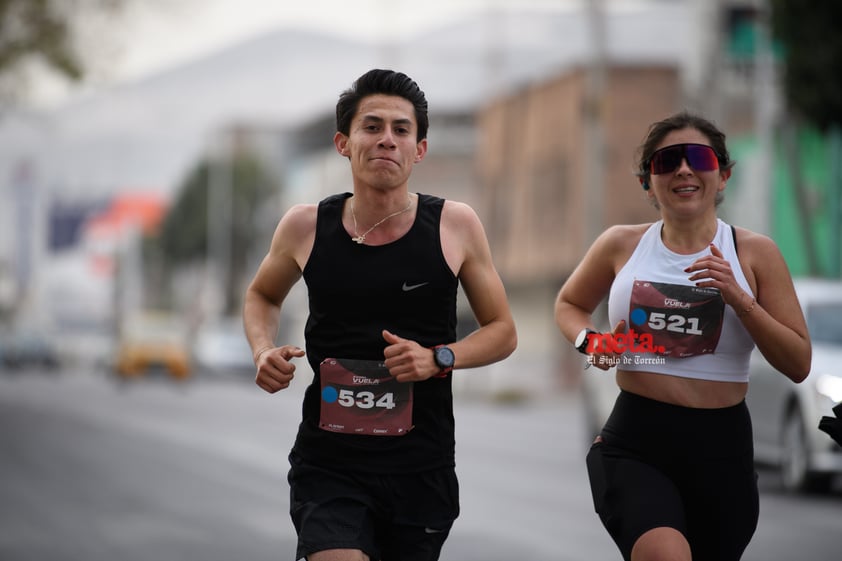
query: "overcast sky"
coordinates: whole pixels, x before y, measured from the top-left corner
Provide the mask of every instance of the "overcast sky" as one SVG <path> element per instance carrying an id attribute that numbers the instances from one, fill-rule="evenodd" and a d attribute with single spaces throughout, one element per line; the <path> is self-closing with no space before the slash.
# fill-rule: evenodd
<path id="1" fill-rule="evenodd" d="M 480 12 L 494 10 L 504 13 L 527 8 L 554 11 L 584 10 L 585 0 L 127 0 L 126 8 L 116 20 L 99 19 L 99 26 L 88 33 L 86 50 L 91 58 L 86 84 L 70 86 L 53 75 L 41 76 L 29 100 L 33 106 L 52 106 L 60 104 L 69 97 L 141 78 L 185 63 L 261 34 L 286 27 L 300 27 L 330 32 L 366 41 L 379 42 L 405 38 Z M 601 0 L 607 10 L 631 10 L 657 0 Z"/>
<path id="2" fill-rule="evenodd" d="M 252 36 L 286 26 L 298 26 L 328 31 L 366 40 L 391 39 L 406 35 L 412 35 L 472 13 L 495 8 L 505 10 L 514 7 L 535 7 L 554 10 L 575 8 L 581 5 L 580 0 L 258 0 L 144 0 L 131 8 L 131 21 L 125 22 L 132 31 L 123 35 L 119 68 L 113 73 L 125 78 L 133 78 L 168 67 L 219 49 Z"/>

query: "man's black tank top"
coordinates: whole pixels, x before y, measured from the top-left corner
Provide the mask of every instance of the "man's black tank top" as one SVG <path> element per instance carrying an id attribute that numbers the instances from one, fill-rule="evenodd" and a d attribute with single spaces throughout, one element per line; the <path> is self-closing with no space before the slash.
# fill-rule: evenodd
<path id="1" fill-rule="evenodd" d="M 379 247 L 355 243 L 342 224 L 342 207 L 351 194 L 345 193 L 326 198 L 319 204 L 314 245 L 303 273 L 309 296 L 309 315 L 305 329 L 307 358 L 314 373 L 314 381 L 306 390 L 303 407 L 303 417 L 293 451 L 307 461 L 352 470 L 379 473 L 409 472 L 454 465 L 455 443 L 451 376 L 414 383 L 413 429 L 404 436 L 371 436 L 334 433 L 319 428 L 321 390 L 318 364 L 325 358 L 382 360 L 386 343 L 381 334 L 383 329 L 427 347 L 454 342 L 456 337 L 456 307 L 458 280 L 447 264 L 441 248 L 440 222 L 444 199 L 419 194 L 416 218 L 407 234 L 391 243 Z"/>

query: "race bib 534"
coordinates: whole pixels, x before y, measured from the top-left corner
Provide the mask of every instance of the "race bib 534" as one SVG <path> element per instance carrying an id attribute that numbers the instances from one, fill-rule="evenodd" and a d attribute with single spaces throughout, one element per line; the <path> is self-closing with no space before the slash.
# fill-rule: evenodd
<path id="1" fill-rule="evenodd" d="M 403 436 L 412 429 L 413 384 L 397 382 L 382 362 L 376 361 L 327 358 L 320 364 L 321 392 L 320 427 L 327 431 L 352 434 L 383 436 Z"/>

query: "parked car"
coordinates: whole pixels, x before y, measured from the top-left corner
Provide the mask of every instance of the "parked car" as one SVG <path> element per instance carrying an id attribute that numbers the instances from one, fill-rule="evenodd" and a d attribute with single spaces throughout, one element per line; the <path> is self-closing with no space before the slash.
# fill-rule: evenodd
<path id="1" fill-rule="evenodd" d="M 38 368 L 48 372 L 54 372 L 60 365 L 59 354 L 53 341 L 47 334 L 41 331 L 30 329 L 0 332 L 0 367 L 11 370 Z"/>
<path id="2" fill-rule="evenodd" d="M 580 389 L 583 405 L 586 443 L 590 445 L 593 439 L 599 434 L 611 411 L 619 393 L 619 389 L 616 383 L 616 369 L 612 368 L 606 371 L 591 366 L 581 374 L 582 378 Z"/>
<path id="3" fill-rule="evenodd" d="M 146 312 L 135 316 L 125 322 L 118 335 L 115 363 L 115 372 L 123 378 L 131 378 L 141 376 L 157 369 L 162 370 L 172 377 L 178 379 L 185 379 L 191 376 L 192 368 L 191 353 L 186 328 L 175 316 L 161 312 Z"/>
<path id="4" fill-rule="evenodd" d="M 237 376 L 253 379 L 256 371 L 250 347 L 244 333 L 241 318 L 224 320 L 203 326 L 197 332 L 193 349 L 194 362 L 199 373 L 223 376 Z"/>
<path id="5" fill-rule="evenodd" d="M 749 391 L 746 399 L 752 418 L 756 461 L 760 465 L 769 466 L 779 471 L 782 485 L 786 490 L 819 492 L 829 489 L 837 476 L 842 475 L 842 448 L 817 426 L 822 416 L 833 416 L 832 405 L 842 401 L 842 281 L 807 279 L 795 279 L 795 286 L 810 332 L 813 348 L 811 373 L 802 383 L 796 384 L 774 369 L 756 348 L 751 357 Z M 582 386 L 586 430 L 589 438 L 598 433 L 610 413 L 619 390 L 615 382 L 614 369 L 607 371 L 592 368 L 583 373 Z"/>
<path id="6" fill-rule="evenodd" d="M 822 415 L 833 416 L 832 408 L 835 403 L 842 402 L 842 281 L 796 279 L 796 289 L 809 328 L 813 349 L 811 373 L 803 383 L 795 384 L 771 367 L 757 350 L 751 358 L 751 379 L 747 401 L 752 416 L 755 442 L 755 455 L 758 462 L 778 468 L 783 486 L 790 491 L 824 491 L 832 485 L 836 476 L 842 474 L 842 448 L 817 427 Z"/>

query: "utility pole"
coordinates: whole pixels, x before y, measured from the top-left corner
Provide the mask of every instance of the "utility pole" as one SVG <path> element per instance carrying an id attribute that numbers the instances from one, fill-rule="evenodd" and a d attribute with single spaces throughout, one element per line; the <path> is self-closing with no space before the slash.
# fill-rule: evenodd
<path id="1" fill-rule="evenodd" d="M 777 113 L 776 102 L 775 69 L 770 37 L 770 8 L 767 0 L 756 0 L 757 4 L 755 15 L 755 85 L 756 97 L 754 121 L 758 145 L 756 172 L 752 181 L 747 181 L 746 185 L 751 193 L 747 199 L 760 202 L 753 217 L 753 223 L 746 226 L 764 234 L 771 235 L 771 215 L 774 208 L 772 178 L 773 131 Z"/>
<path id="2" fill-rule="evenodd" d="M 228 287 L 231 280 L 231 244 L 233 215 L 232 211 L 234 180 L 235 150 L 235 138 L 236 130 L 221 131 L 216 146 L 209 157 L 207 212 L 207 245 L 205 283 L 206 290 L 205 313 L 212 317 L 225 314 L 227 306 Z"/>
<path id="3" fill-rule="evenodd" d="M 590 42 L 585 99 L 584 123 L 585 127 L 585 228 L 584 249 L 586 250 L 604 229 L 604 183 L 605 153 L 603 123 L 605 106 L 606 70 L 605 12 L 603 0 L 590 0 L 585 3 Z"/>
<path id="4" fill-rule="evenodd" d="M 695 8 L 697 13 L 696 18 L 700 24 L 699 28 L 701 32 L 699 53 L 700 58 L 699 62 L 700 68 L 697 79 L 693 85 L 691 97 L 699 106 L 705 116 L 717 123 L 721 121 L 723 113 L 723 103 L 720 82 L 722 78 L 723 10 L 723 0 L 696 0 Z"/>

